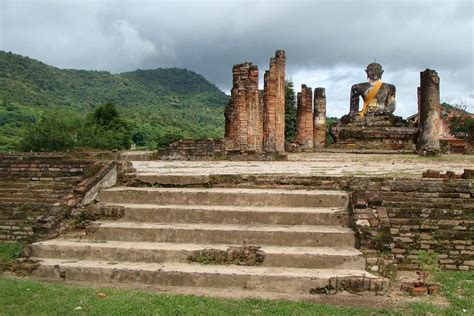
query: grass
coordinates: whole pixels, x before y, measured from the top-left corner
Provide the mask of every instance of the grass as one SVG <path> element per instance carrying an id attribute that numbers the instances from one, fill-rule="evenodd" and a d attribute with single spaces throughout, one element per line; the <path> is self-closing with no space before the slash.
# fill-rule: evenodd
<path id="1" fill-rule="evenodd" d="M 66 315 L 75 314 L 98 315 L 249 315 L 367 315 L 367 312 L 372 312 L 378 315 L 385 314 L 383 310 L 362 308 L 340 307 L 314 304 L 307 302 L 270 301 L 254 299 L 240 300 L 233 300 L 197 297 L 186 295 L 171 295 L 131 290 L 121 290 L 108 288 L 98 289 L 82 288 L 51 284 L 45 284 L 35 281 L 0 278 L 0 315 Z"/>
<path id="2" fill-rule="evenodd" d="M 23 246 L 22 244 L 18 243 L 0 243 L 0 262 L 5 263 L 11 262 L 13 261 L 20 256 Z"/>
<path id="3" fill-rule="evenodd" d="M 84 288 L 53 284 L 47 284 L 29 280 L 0 278 L 0 315 L 67 315 L 74 314 L 97 315 L 228 315 L 426 315 L 430 313 L 434 315 L 472 315 L 474 306 L 474 272 L 443 272 L 436 274 L 435 279 L 443 284 L 443 295 L 450 301 L 450 307 L 443 308 L 427 303 L 409 305 L 401 309 L 394 310 L 375 308 L 364 308 L 333 306 L 302 302 L 272 301 L 256 299 L 236 300 L 197 297 L 186 295 L 174 295 L 133 290 Z"/>

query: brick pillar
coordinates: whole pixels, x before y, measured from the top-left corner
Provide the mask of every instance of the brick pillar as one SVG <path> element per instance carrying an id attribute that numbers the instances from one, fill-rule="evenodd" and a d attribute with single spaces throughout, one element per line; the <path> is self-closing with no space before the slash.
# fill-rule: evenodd
<path id="1" fill-rule="evenodd" d="M 326 124 L 326 99 L 325 88 L 319 87 L 314 90 L 314 105 L 313 128 L 313 148 L 321 148 L 325 146 L 327 129 Z"/>
<path id="2" fill-rule="evenodd" d="M 263 139 L 263 149 L 268 152 L 284 152 L 284 146 L 285 140 L 284 136 L 285 126 L 285 63 L 286 59 L 284 50 L 278 50 L 275 55 L 275 57 L 270 59 L 270 66 L 269 70 L 265 72 L 264 79 L 264 120 L 263 124 L 264 128 Z"/>
<path id="3" fill-rule="evenodd" d="M 262 137 L 263 121 L 261 115 L 258 86 L 258 67 L 250 63 L 244 63 L 233 66 L 233 86 L 231 90 L 231 98 L 225 112 L 226 123 L 225 124 L 225 138 L 230 139 L 232 146 L 231 150 L 252 151 L 262 152 Z"/>
<path id="4" fill-rule="evenodd" d="M 300 144 L 302 150 L 307 151 L 313 149 L 313 123 L 312 100 L 312 89 L 303 84 L 301 87 L 301 92 L 297 94 L 297 131 L 296 142 Z"/>
<path id="5" fill-rule="evenodd" d="M 419 128 L 419 135 L 417 145 L 417 153 L 424 155 L 437 155 L 440 151 L 440 145 L 439 140 L 441 119 L 440 110 L 440 102 L 439 77 L 435 70 L 426 69 L 426 70 L 420 73 L 420 95 Z"/>

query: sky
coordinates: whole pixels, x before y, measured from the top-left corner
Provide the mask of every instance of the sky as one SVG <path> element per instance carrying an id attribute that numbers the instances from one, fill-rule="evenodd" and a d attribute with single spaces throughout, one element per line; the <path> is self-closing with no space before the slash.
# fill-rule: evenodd
<path id="1" fill-rule="evenodd" d="M 326 0 L 322 1 L 314 0 L 212 0 L 154 0 L 0 0 L 0 49 L 27 56 L 60 68 L 104 70 L 114 73 L 164 67 L 186 68 L 201 74 L 228 94 L 232 83 L 232 65 L 248 61 L 258 65 L 260 73 L 260 85 L 263 86 L 263 74 L 276 50 L 286 50 L 286 77 L 293 80 L 297 92 L 303 83 L 313 88 L 326 87 L 328 116 L 342 116 L 348 112 L 350 88 L 353 84 L 366 81 L 365 67 L 374 60 L 384 67 L 383 81 L 397 86 L 397 114 L 405 117 L 417 111 L 416 91 L 419 81 L 419 73 L 427 68 L 436 70 L 440 77 L 441 100 L 449 103 L 466 104 L 469 111 L 474 112 L 474 37 L 474 0 L 376 0 Z"/>

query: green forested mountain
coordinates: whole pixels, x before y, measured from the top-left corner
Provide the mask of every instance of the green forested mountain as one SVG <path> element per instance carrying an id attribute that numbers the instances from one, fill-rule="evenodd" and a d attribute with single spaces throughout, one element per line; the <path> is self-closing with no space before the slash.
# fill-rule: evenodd
<path id="1" fill-rule="evenodd" d="M 65 69 L 59 69 L 27 57 L 0 51 L 0 149 L 13 149 L 21 134 L 21 130 L 35 122 L 42 113 L 58 108 L 82 115 L 89 113 L 98 105 L 108 102 L 115 103 L 131 127 L 134 141 L 139 145 L 153 147 L 162 139 L 172 137 L 222 137 L 224 122 L 223 111 L 229 97 L 200 75 L 188 70 L 173 68 L 168 69 L 140 70 L 118 74 L 113 74 L 103 71 L 92 71 Z"/>

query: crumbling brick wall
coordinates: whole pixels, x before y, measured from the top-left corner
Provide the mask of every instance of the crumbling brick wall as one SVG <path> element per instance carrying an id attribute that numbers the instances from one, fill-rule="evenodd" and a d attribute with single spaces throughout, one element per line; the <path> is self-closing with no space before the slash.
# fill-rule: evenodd
<path id="1" fill-rule="evenodd" d="M 83 179 L 84 173 L 93 162 L 85 160 L 71 160 L 60 154 L 43 154 L 23 153 L 14 155 L 0 154 L 0 242 L 23 241 L 32 239 L 35 234 L 35 229 L 43 225 L 52 225 L 53 217 L 49 220 L 45 218 L 41 219 L 42 223 L 37 221 L 47 214 L 53 214 L 65 212 L 65 208 L 61 205 L 60 200 L 67 194 L 72 192 L 73 186 Z"/>

